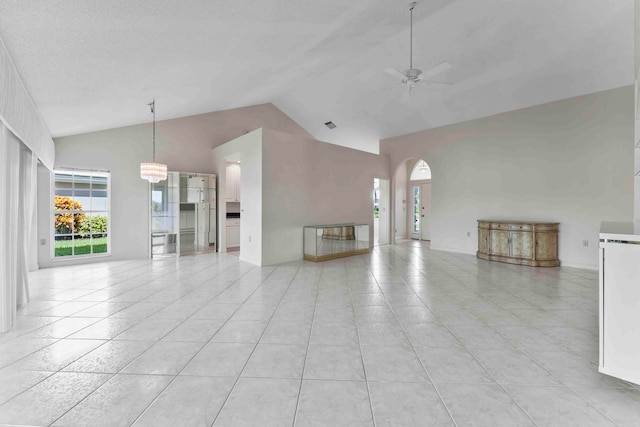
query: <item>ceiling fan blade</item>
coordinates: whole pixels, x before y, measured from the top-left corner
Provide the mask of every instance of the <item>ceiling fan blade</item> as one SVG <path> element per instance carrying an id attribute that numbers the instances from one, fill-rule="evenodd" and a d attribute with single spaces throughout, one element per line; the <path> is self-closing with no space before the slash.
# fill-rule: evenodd
<path id="1" fill-rule="evenodd" d="M 402 80 L 406 80 L 407 78 L 407 76 L 403 73 L 393 68 L 387 68 L 383 71 L 388 74 L 394 77 Z"/>
<path id="2" fill-rule="evenodd" d="M 425 71 L 419 75 L 419 79 L 422 80 L 427 80 L 431 77 L 444 72 L 452 68 L 452 64 L 448 62 L 445 61 L 440 64 Z"/>
<path id="3" fill-rule="evenodd" d="M 438 81 L 430 80 L 421 80 L 415 84 L 424 87 L 428 86 L 431 87 L 444 87 L 453 86 L 453 83 L 449 82 Z"/>

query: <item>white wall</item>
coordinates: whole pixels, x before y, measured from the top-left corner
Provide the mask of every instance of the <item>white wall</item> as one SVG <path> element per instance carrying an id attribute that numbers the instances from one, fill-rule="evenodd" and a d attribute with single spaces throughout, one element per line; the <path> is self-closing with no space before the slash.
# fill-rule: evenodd
<path id="1" fill-rule="evenodd" d="M 108 170 L 111 174 L 111 259 L 145 258 L 149 256 L 149 196 L 148 183 L 139 177 L 139 164 L 152 159 L 152 123 L 138 125 L 55 139 L 56 153 L 56 167 Z M 253 130 L 267 125 L 301 135 L 309 134 L 271 104 L 261 105 L 168 120 L 158 121 L 156 128 L 156 160 L 168 165 L 169 170 L 190 172 L 215 173 L 211 157 L 211 149 L 241 135 L 247 130 Z M 50 260 L 50 208 L 53 197 L 49 192 L 49 177 L 40 174 L 39 224 L 38 239 L 46 239 L 47 244 L 39 247 L 38 257 L 40 267 L 79 262 L 83 260 Z M 219 189 L 224 189 L 224 185 L 218 185 Z M 89 262 L 99 258 L 89 258 Z"/>
<path id="2" fill-rule="evenodd" d="M 263 201 L 262 175 L 263 171 L 263 129 L 258 129 L 222 145 L 212 150 L 212 162 L 214 170 L 218 177 L 218 231 L 219 243 L 218 247 L 221 252 L 226 252 L 226 160 L 241 160 L 240 229 L 240 259 L 259 265 L 263 265 L 262 243 L 263 233 L 262 219 Z"/>
<path id="3" fill-rule="evenodd" d="M 77 136 L 56 139 L 56 168 L 64 167 L 93 170 L 107 170 L 111 172 L 111 185 L 110 189 L 111 203 L 110 222 L 111 256 L 115 259 L 145 258 L 149 256 L 149 183 L 140 178 L 139 163 L 150 159 L 146 149 L 150 140 L 150 134 L 144 126 L 135 126 Z M 41 198 L 39 217 L 39 237 L 46 240 L 49 244 L 39 247 L 39 266 L 44 267 L 79 262 L 84 260 L 51 259 L 50 212 L 53 197 L 50 191 L 50 175 L 42 174 L 39 184 Z M 98 260 L 85 257 L 84 262 Z M 196 172 L 210 172 L 206 170 Z"/>
<path id="4" fill-rule="evenodd" d="M 374 178 L 390 179 L 388 156 L 381 156 L 277 131 L 264 129 L 263 164 L 263 264 L 267 265 L 302 259 L 303 252 L 303 226 L 315 224 L 349 223 L 362 223 L 370 225 L 370 245 L 373 245 L 373 234 L 372 195 Z"/>
<path id="5" fill-rule="evenodd" d="M 381 141 L 381 153 L 390 156 L 392 171 L 409 158 L 423 158 L 432 169 L 432 248 L 469 253 L 477 251 L 477 218 L 548 220 L 560 222 L 559 256 L 563 265 L 597 268 L 598 232 L 601 221 L 630 221 L 633 217 L 633 181 L 634 95 L 632 87 L 624 87 L 467 122 L 388 139 Z M 582 246 L 584 240 L 588 240 L 589 247 Z"/>
<path id="6" fill-rule="evenodd" d="M 406 162 L 402 162 L 396 169 L 392 184 L 394 188 L 392 192 L 393 196 L 392 198 L 394 207 L 393 211 L 393 215 L 395 227 L 395 239 L 407 239 L 407 222 L 408 208 L 410 205 L 409 200 L 407 197 L 407 171 Z"/>
<path id="7" fill-rule="evenodd" d="M 36 255 L 38 269 L 44 267 L 50 262 L 50 245 L 52 238 L 50 235 L 53 218 L 51 218 L 50 214 L 53 203 L 53 198 L 50 193 L 50 182 L 51 172 L 45 167 L 38 167 L 37 174 L 37 200 L 36 204 L 37 214 L 37 234 L 36 239 L 37 257 Z M 45 243 L 41 245 L 41 239 L 44 239 Z"/>
<path id="8" fill-rule="evenodd" d="M 635 64 L 634 68 L 636 97 L 635 102 L 635 150 L 634 154 L 635 160 L 634 169 L 635 173 L 634 184 L 634 220 L 640 222 L 640 96 L 638 96 L 640 92 L 640 0 L 635 0 L 634 4 L 635 8 L 635 23 L 634 27 L 635 43 Z"/>

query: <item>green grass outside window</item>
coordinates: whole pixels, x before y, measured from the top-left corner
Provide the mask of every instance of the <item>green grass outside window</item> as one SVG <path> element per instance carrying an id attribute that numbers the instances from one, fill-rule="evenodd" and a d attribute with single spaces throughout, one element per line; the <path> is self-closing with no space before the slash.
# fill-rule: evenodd
<path id="1" fill-rule="evenodd" d="M 55 257 L 64 256 L 74 255 L 73 248 L 75 242 L 75 255 L 92 254 L 91 247 L 93 244 L 93 253 L 107 253 L 107 237 L 102 237 L 93 239 L 87 238 L 83 239 L 56 241 L 55 244 Z"/>

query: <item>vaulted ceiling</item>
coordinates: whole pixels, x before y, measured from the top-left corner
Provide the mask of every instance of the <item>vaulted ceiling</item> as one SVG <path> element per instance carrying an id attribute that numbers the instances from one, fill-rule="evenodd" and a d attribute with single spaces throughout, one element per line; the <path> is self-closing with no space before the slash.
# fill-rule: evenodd
<path id="1" fill-rule="evenodd" d="M 454 84 L 443 88 L 414 88 L 410 98 L 383 69 L 391 67 L 403 70 L 409 67 L 409 3 L 384 0 L 199 0 L 182 1 L 81 0 L 0 0 L 0 35 L 53 137 L 148 122 L 151 117 L 146 103 L 156 97 L 158 120 L 271 102 L 318 139 L 377 153 L 380 139 L 616 87 L 633 84 L 634 0 L 421 0 L 414 10 L 414 66 L 426 70 L 446 60 L 454 67 L 436 77 Z M 323 124 L 332 120 L 338 127 L 330 131 Z"/>

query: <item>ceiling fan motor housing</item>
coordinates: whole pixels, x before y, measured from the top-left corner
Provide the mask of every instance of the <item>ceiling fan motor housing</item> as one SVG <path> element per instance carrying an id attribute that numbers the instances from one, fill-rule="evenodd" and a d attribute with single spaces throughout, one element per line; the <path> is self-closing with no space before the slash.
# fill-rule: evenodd
<path id="1" fill-rule="evenodd" d="M 417 80 L 418 78 L 422 73 L 423 72 L 419 69 L 412 68 L 405 71 L 405 75 L 407 76 L 408 80 Z"/>

